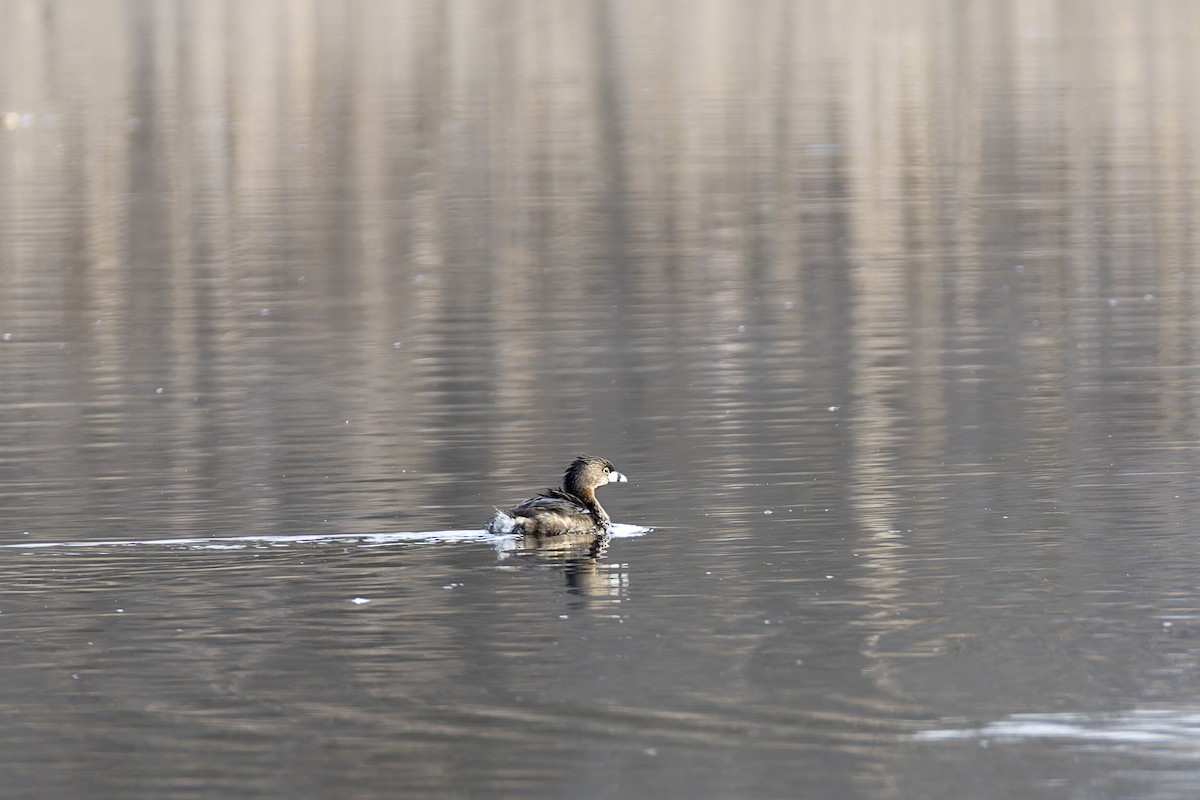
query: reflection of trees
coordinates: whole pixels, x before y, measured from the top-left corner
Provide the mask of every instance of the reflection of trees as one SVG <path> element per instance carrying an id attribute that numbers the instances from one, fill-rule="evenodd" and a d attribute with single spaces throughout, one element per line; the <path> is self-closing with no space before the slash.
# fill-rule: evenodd
<path id="1" fill-rule="evenodd" d="M 1187 2 L 1031 5 L 834 3 L 439 3 L 295 4 L 278 1 L 245 5 L 97 3 L 53 18 L 20 1 L 4 5 L 11 45 L 0 51 L 0 96 L 14 108 L 0 132 L 0 322 L 19 339 L 0 348 L 0 398 L 23 413 L 21 434 L 0 433 L 0 449 L 44 454 L 62 483 L 94 489 L 67 496 L 64 507 L 120 529 L 174 525 L 195 534 L 227 520 L 205 509 L 239 508 L 260 527 L 340 529 L 396 508 L 436 527 L 466 523 L 568 449 L 620 437 L 693 467 L 695 482 L 727 487 L 753 482 L 768 442 L 775 472 L 803 471 L 794 452 L 813 440 L 812 406 L 845 405 L 850 448 L 838 450 L 855 524 L 881 536 L 875 576 L 899 591 L 905 562 L 886 533 L 913 492 L 893 480 L 899 464 L 946 465 L 946 478 L 917 489 L 949 500 L 910 508 L 929 523 L 971 514 L 1014 487 L 951 476 L 988 472 L 971 457 L 1010 446 L 1046 474 L 1065 474 L 1087 446 L 1085 425 L 1115 414 L 1108 388 L 1128 365 L 1151 362 L 1169 369 L 1136 376 L 1159 387 L 1142 418 L 1182 437 L 1197 411 L 1172 370 L 1193 361 L 1197 208 L 1194 26 Z M 45 512 L 39 499 L 16 499 L 12 520 Z M 195 515 L 161 514 L 164 497 L 191 504 Z M 27 465 L 9 457 L 0 474 L 14 480 Z M 346 517 L 312 519 L 314 503 Z M 337 491 L 357 491 L 353 511 Z"/>
<path id="2" fill-rule="evenodd" d="M 853 61 L 845 95 L 850 120 L 892 120 L 892 124 L 846 126 L 853 143 L 845 159 L 850 176 L 853 294 L 850 500 L 865 559 L 860 580 L 875 609 L 862 620 L 869 676 L 896 696 L 920 696 L 914 658 L 978 647 L 983 634 L 935 621 L 956 618 L 956 593 L 944 589 L 982 555 L 979 537 L 988 533 L 991 557 L 1023 547 L 1018 564 L 1085 589 L 1111 569 L 1086 535 L 1100 498 L 1150 473 L 1171 479 L 1172 457 L 1142 451 L 1138 438 L 1187 441 L 1178 374 L 1196 327 L 1178 308 L 1193 303 L 1191 285 L 1170 253 L 1196 250 L 1177 226 L 1195 223 L 1196 204 L 1167 163 L 1194 177 L 1197 163 L 1176 161 L 1181 141 L 1191 138 L 1193 101 L 1175 90 L 1191 37 L 1165 35 L 1164 19 L 1153 14 L 1141 20 L 1164 47 L 1122 34 L 1119 23 L 1080 4 L 1069 7 L 1069 20 L 1124 55 L 1100 63 L 1093 49 L 1066 47 L 1054 34 L 1067 22 L 1048 12 L 994 5 L 956 8 L 941 29 L 954 41 L 924 40 L 900 21 L 870 59 Z M 1129 505 L 1130 526 L 1148 514 L 1172 513 L 1163 489 L 1149 489 L 1149 497 Z M 1022 34 L 1034 29 L 1052 32 L 1047 43 Z"/>

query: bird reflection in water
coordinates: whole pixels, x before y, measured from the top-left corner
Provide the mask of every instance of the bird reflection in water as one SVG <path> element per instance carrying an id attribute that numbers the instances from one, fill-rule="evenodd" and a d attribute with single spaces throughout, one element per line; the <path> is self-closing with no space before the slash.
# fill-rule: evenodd
<path id="1" fill-rule="evenodd" d="M 578 596 L 596 599 L 620 600 L 625 596 L 628 586 L 627 565 L 607 563 L 603 560 L 611 539 L 608 532 L 548 537 L 520 536 L 510 556 L 531 559 L 532 563 L 561 568 L 568 593 Z"/>

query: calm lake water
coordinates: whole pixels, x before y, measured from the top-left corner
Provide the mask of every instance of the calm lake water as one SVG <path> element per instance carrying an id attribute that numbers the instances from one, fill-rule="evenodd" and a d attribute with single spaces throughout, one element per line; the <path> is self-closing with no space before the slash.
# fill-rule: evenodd
<path id="1" fill-rule="evenodd" d="M 1190 0 L 675 2 L 435 0 L 205 2 L 4 0 L 0 11 L 0 397 L 0 792 L 6 798 L 924 798 L 1193 798 L 1200 794 L 1200 261 L 1200 6 Z M 555 483 L 576 452 L 606 455 L 631 479 L 600 494 L 621 529 L 603 548 L 540 549 L 482 534 L 490 511 Z"/>

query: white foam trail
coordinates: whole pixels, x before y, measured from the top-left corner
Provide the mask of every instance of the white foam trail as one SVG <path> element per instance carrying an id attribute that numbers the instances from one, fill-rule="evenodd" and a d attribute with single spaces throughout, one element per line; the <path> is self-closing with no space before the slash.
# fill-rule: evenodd
<path id="1" fill-rule="evenodd" d="M 59 542 L 28 542 L 0 545 L 0 549 L 32 549 L 143 546 L 177 546 L 195 549 L 240 549 L 256 545 L 284 546 L 295 544 L 342 542 L 373 546 L 408 543 L 457 543 L 484 542 L 511 548 L 514 536 L 492 534 L 484 529 L 366 534 L 268 535 L 221 537 L 147 539 Z M 651 529 L 633 525 L 613 523 L 611 534 L 612 538 L 633 538 L 648 533 Z"/>
<path id="2" fill-rule="evenodd" d="M 1191 751 L 1200 740 L 1200 708 L 1187 707 L 1180 709 L 1136 709 L 1110 714 L 1034 713 L 1017 714 L 976 727 L 936 728 L 917 732 L 914 738 L 925 741 L 943 741 L 976 739 L 1015 740 L 1045 740 L 1050 739 L 1074 741 L 1084 744 L 1116 743 L 1133 746 L 1140 745 L 1187 746 Z"/>

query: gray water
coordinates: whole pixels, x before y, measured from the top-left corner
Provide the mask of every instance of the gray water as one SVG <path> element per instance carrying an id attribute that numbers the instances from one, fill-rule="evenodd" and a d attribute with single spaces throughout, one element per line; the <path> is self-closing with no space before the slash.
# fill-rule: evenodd
<path id="1" fill-rule="evenodd" d="M 1200 512 L 1197 493 L 1200 322 L 1200 7 L 1189 0 L 667 2 L 176 2 L 0 2 L 0 483 L 0 793 L 6 798 L 1049 798 L 1194 798 L 1200 791 Z M 555 482 L 576 452 L 606 455 L 631 479 L 600 494 L 620 533 L 596 550 L 540 548 L 483 534 L 487 515 Z"/>

